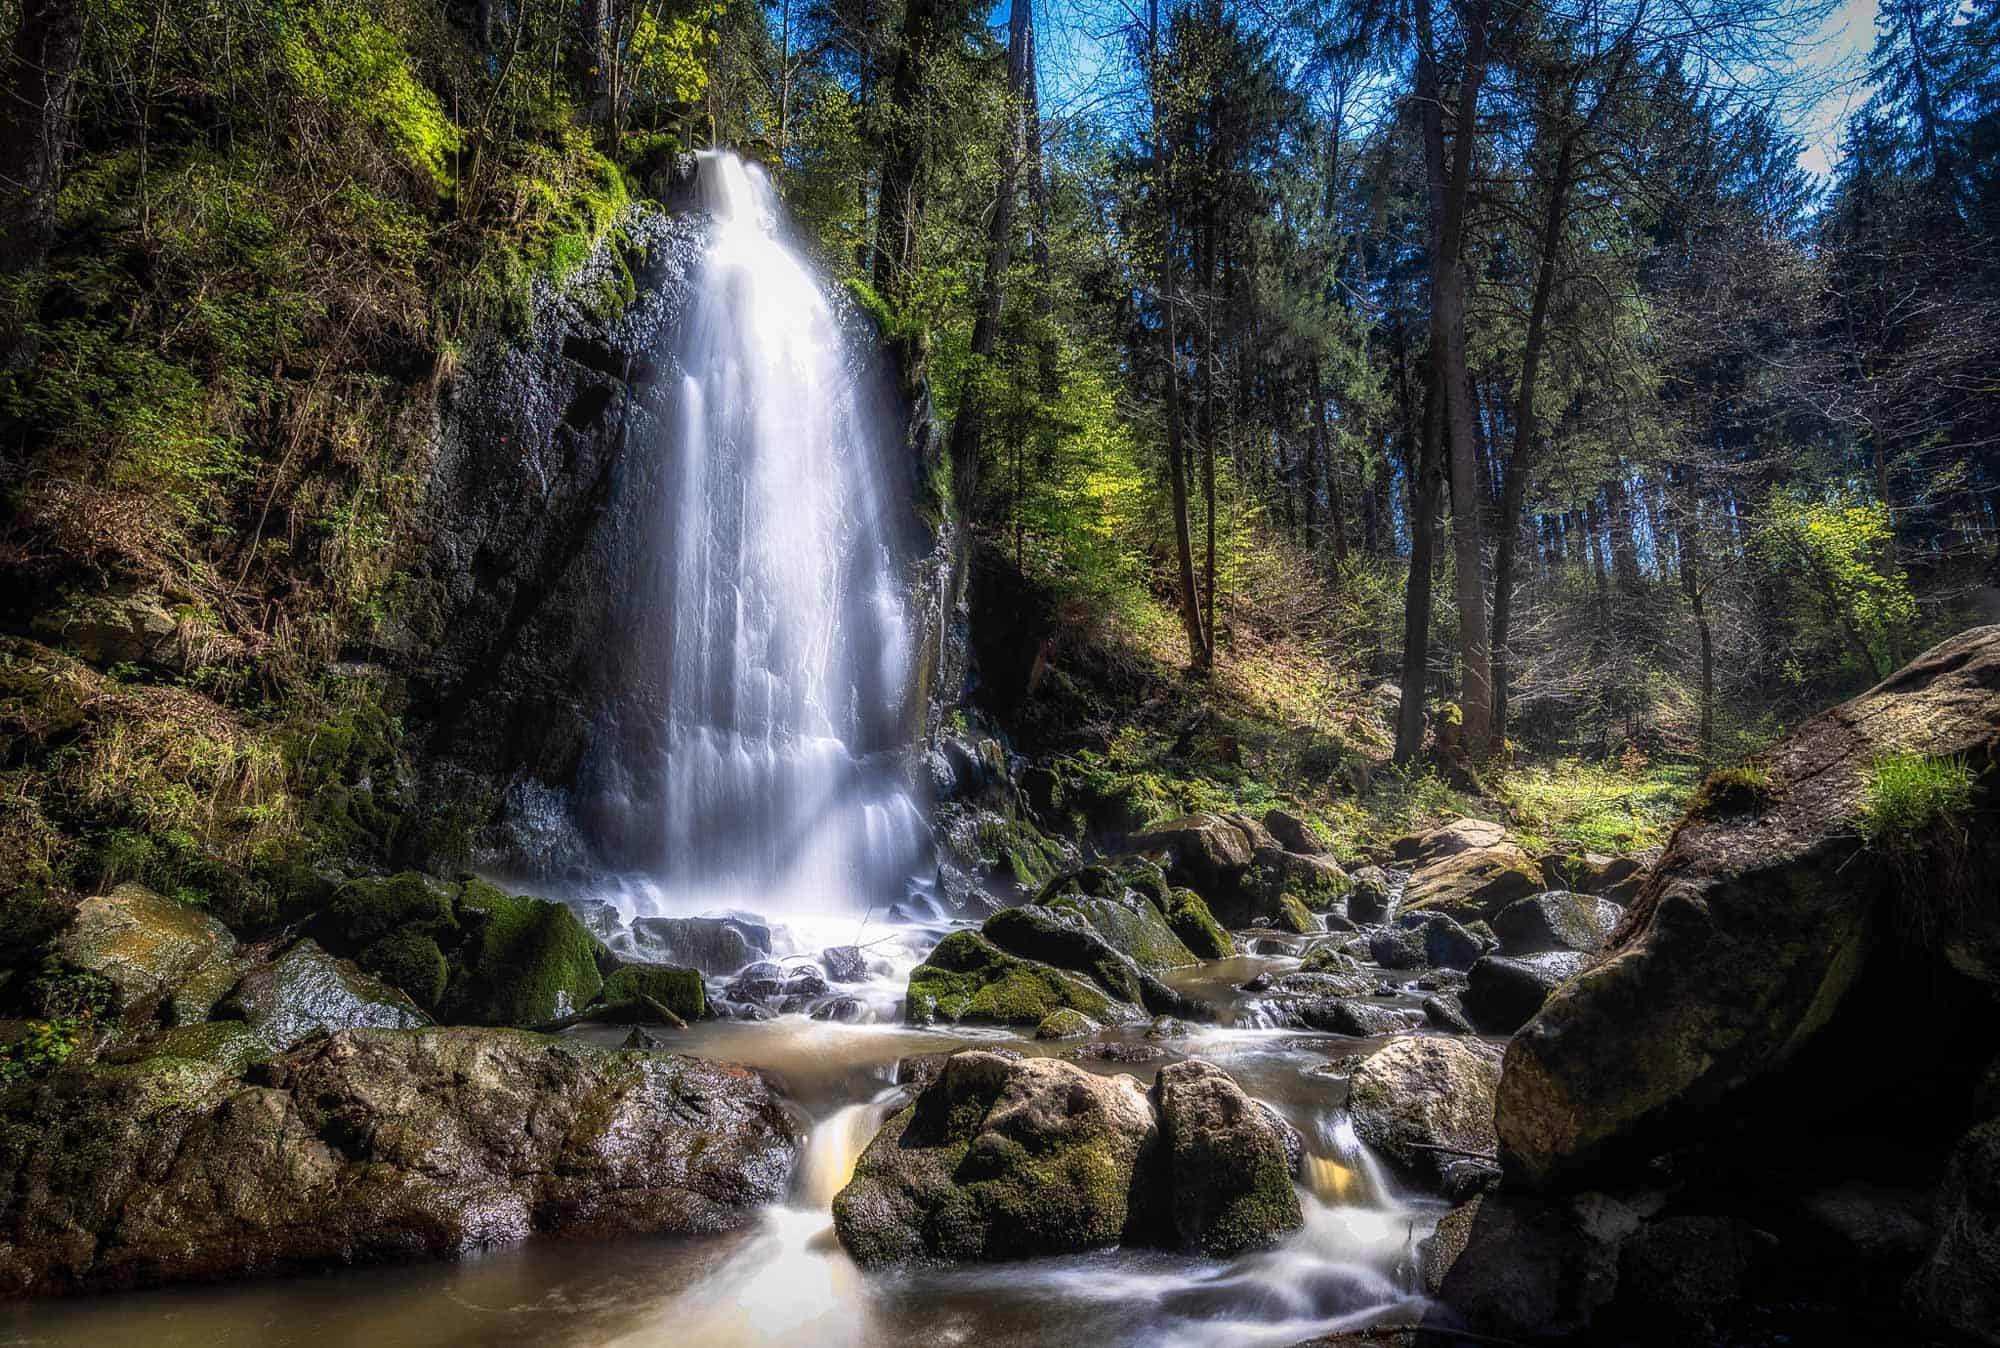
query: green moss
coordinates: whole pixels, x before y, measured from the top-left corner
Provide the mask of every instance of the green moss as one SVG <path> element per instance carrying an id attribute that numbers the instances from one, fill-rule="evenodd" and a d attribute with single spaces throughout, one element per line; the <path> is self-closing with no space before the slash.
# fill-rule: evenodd
<path id="1" fill-rule="evenodd" d="M 1767 768 L 1756 762 L 1716 770 L 1705 779 L 1689 801 L 1688 816 L 1692 819 L 1713 819 L 1762 811 L 1779 799 L 1780 793 Z"/>
<path id="2" fill-rule="evenodd" d="M 315 926 L 333 939 L 321 941 L 338 950 L 359 950 L 387 936 L 414 933 L 445 933 L 458 926 L 452 885 L 420 872 L 405 872 L 393 876 L 356 879 L 337 888 Z"/>
<path id="3" fill-rule="evenodd" d="M 448 964 L 441 948 L 433 937 L 419 930 L 403 929 L 383 935 L 365 946 L 355 958 L 358 965 L 397 988 L 427 1011 L 437 1008 L 445 992 L 449 975 Z"/>
<path id="4" fill-rule="evenodd" d="M 1281 896 L 1279 902 L 1278 923 L 1283 927 L 1300 935 L 1320 930 L 1319 925 L 1307 907 L 1294 894 L 1286 893 Z"/>
<path id="5" fill-rule="evenodd" d="M 1031 823 L 1010 814 L 985 816 L 980 822 L 977 832 L 977 845 L 980 856 L 995 875 L 1008 875 L 1024 889 L 1035 890 L 1051 881 L 1064 860 L 1063 850 Z"/>
<path id="6" fill-rule="evenodd" d="M 1051 1012 L 1037 1024 L 1035 1034 L 1038 1039 L 1057 1040 L 1083 1037 L 1091 1033 L 1097 1028 L 1094 1023 L 1073 1009 L 1065 1007 Z"/>
<path id="7" fill-rule="evenodd" d="M 1859 821 L 1861 830 L 1872 842 L 1885 843 L 1923 833 L 1941 820 L 1965 815 L 1970 811 L 1976 779 L 1964 755 L 1896 754 L 1877 759 L 1868 773 Z"/>
<path id="8" fill-rule="evenodd" d="M 1193 954 L 1202 959 L 1220 959 L 1233 957 L 1236 953 L 1234 941 L 1215 918 L 1206 902 L 1191 889 L 1180 888 L 1168 890 L 1160 905 L 1160 910 L 1168 925 Z"/>
<path id="9" fill-rule="evenodd" d="M 605 981 L 600 1002 L 608 1006 L 629 1002 L 643 996 L 658 1002 L 684 1019 L 692 1021 L 706 1015 L 704 983 L 699 971 L 663 964 L 620 964 Z"/>
<path id="10" fill-rule="evenodd" d="M 911 974 L 906 1001 L 906 1018 L 913 1024 L 930 1024 L 937 1020 L 1037 1026 L 1050 1012 L 1065 1007 L 1100 1021 L 1108 1018 L 1114 1004 L 1104 993 L 1070 974 L 1008 955 L 978 933 L 962 930 L 948 935 Z"/>
<path id="11" fill-rule="evenodd" d="M 524 896 L 511 896 L 480 880 L 464 882 L 457 903 L 457 917 L 469 930 L 455 957 L 456 968 L 440 1009 L 451 1020 L 466 1023 L 529 1026 L 544 1023 L 593 1003 L 604 988 L 598 961 L 601 946 L 565 905 Z"/>

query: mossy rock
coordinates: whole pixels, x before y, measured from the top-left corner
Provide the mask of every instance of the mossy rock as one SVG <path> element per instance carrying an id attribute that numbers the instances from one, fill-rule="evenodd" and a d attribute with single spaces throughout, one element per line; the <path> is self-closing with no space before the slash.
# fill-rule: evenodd
<path id="1" fill-rule="evenodd" d="M 1165 897 L 1159 901 L 1161 913 L 1168 925 L 1187 948 L 1198 958 L 1206 960 L 1232 958 L 1236 953 L 1235 942 L 1215 918 L 1206 902 L 1192 890 L 1184 888 L 1167 889 Z"/>
<path id="2" fill-rule="evenodd" d="M 358 964 L 401 991 L 425 1008 L 435 1009 L 443 998 L 450 972 L 444 953 L 434 938 L 419 931 L 400 931 L 384 935 L 363 948 L 355 959 Z"/>
<path id="3" fill-rule="evenodd" d="M 138 884 L 125 883 L 105 895 L 89 897 L 79 906 L 73 923 L 58 939 L 56 951 L 69 966 L 107 979 L 116 992 L 111 1010 L 129 1027 L 141 1027 L 151 1020 L 174 991 L 218 964 L 225 965 L 236 956 L 236 942 L 224 926 L 202 911 L 176 903 Z"/>
<path id="4" fill-rule="evenodd" d="M 314 924 L 314 934 L 334 947 L 358 950 L 386 936 L 413 932 L 445 934 L 458 927 L 455 904 L 457 886 L 415 871 L 390 876 L 356 879 L 339 886 Z"/>
<path id="5" fill-rule="evenodd" d="M 530 1026 L 542 1024 L 586 1007 L 598 998 L 604 986 L 599 967 L 600 944 L 565 905 L 524 896 L 511 896 L 482 881 L 472 880 L 462 885 L 456 915 L 469 930 L 454 959 L 456 965 L 441 1008 L 446 1019 L 459 1023 Z"/>
<path id="6" fill-rule="evenodd" d="M 1073 974 L 1009 955 L 978 933 L 962 930 L 948 935 L 910 975 L 905 1016 L 912 1024 L 930 1024 L 939 1020 L 1035 1026 L 1056 1009 L 1067 1008 L 1101 1022 L 1119 1019 L 1112 998 Z"/>
<path id="7" fill-rule="evenodd" d="M 1066 860 L 1062 848 L 1029 822 L 1010 814 L 987 816 L 981 819 L 977 831 L 977 843 L 980 856 L 995 876 L 1008 876 L 1024 890 L 1037 890 L 1055 876 Z"/>
<path id="8" fill-rule="evenodd" d="M 1293 894 L 1287 893 L 1279 897 L 1277 921 L 1280 926 L 1297 934 L 1307 934 L 1319 931 L 1320 926 L 1305 904 Z"/>
<path id="9" fill-rule="evenodd" d="M 647 997 L 687 1020 L 700 1019 L 707 1014 L 704 982 L 699 971 L 672 965 L 647 963 L 619 963 L 605 980 L 599 1004 L 612 1007 Z"/>
<path id="10" fill-rule="evenodd" d="M 1076 896 L 1059 899 L 1049 905 L 1053 910 L 1073 912 L 1082 917 L 1114 949 L 1130 957 L 1142 970 L 1157 973 L 1198 963 L 1198 957 L 1184 944 L 1153 903 L 1135 893 L 1128 892 L 1115 897 Z"/>
<path id="11" fill-rule="evenodd" d="M 1093 1022 L 1075 1010 L 1065 1007 L 1051 1012 L 1036 1026 L 1035 1037 L 1044 1040 L 1059 1040 L 1086 1037 L 1098 1028 Z"/>

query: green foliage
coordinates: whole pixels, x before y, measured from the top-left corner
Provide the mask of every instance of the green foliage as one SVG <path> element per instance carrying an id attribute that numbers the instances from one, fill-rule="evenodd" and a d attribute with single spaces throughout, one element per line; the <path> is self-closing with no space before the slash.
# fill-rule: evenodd
<path id="1" fill-rule="evenodd" d="M 87 1015 L 53 1020 L 30 1020 L 19 1038 L 0 1046 L 0 1082 L 11 1082 L 55 1068 L 68 1059 L 82 1043 L 90 1028 L 91 1018 Z"/>
<path id="2" fill-rule="evenodd" d="M 1780 791 L 1766 766 L 1752 762 L 1718 769 L 1706 777 L 1689 800 L 1687 814 L 1689 819 L 1716 819 L 1762 811 L 1779 799 Z"/>
<path id="3" fill-rule="evenodd" d="M 1976 779 L 1964 755 L 1942 756 L 1914 753 L 1885 756 L 1875 761 L 1868 774 L 1859 819 L 1862 835 L 1877 843 L 1891 844 L 1921 835 L 1943 820 L 1961 817 L 1969 812 Z"/>
<path id="4" fill-rule="evenodd" d="M 281 30 L 280 49 L 285 68 L 302 91 L 339 113 L 365 122 L 386 135 L 413 168 L 427 175 L 440 192 L 452 186 L 448 159 L 463 147 L 464 133 L 448 116 L 435 93 L 424 85 L 401 39 L 378 19 L 375 11 L 348 0 L 333 0 L 326 4 L 301 6 Z"/>
<path id="5" fill-rule="evenodd" d="M 1695 768 L 1683 765 L 1654 766 L 1641 760 L 1631 763 L 1593 763 L 1565 758 L 1555 763 L 1512 766 L 1489 784 L 1492 797 L 1506 807 L 1508 821 L 1531 853 L 1566 847 L 1614 855 L 1646 849 L 1662 841 L 1679 817 L 1694 786 Z"/>
<path id="6" fill-rule="evenodd" d="M 1916 603 L 1906 574 L 1887 560 L 1893 556 L 1893 525 L 1887 504 L 1846 494 L 1813 497 L 1799 491 L 1776 491 L 1769 499 L 1759 547 L 1775 578 L 1790 584 L 1801 611 L 1819 613 L 1823 625 L 1820 647 L 1843 650 L 1878 677 L 1891 667 L 1890 655 L 1917 619 Z M 1810 677 L 1804 668 L 1795 668 L 1794 677 L 1801 682 Z"/>

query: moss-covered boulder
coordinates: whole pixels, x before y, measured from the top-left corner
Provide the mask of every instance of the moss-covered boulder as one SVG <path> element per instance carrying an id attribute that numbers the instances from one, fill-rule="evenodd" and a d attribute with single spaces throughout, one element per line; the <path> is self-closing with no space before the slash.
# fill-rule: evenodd
<path id="1" fill-rule="evenodd" d="M 1493 1104 L 1501 1069 L 1494 1058 L 1451 1038 L 1412 1037 L 1395 1040 L 1366 1058 L 1350 1076 L 1349 1107 L 1357 1134 L 1404 1173 L 1423 1182 L 1436 1182 L 1445 1164 L 1457 1157 L 1493 1158 L 1496 1145 Z"/>
<path id="2" fill-rule="evenodd" d="M 1292 897 L 1314 912 L 1332 909 L 1347 897 L 1353 885 L 1349 876 L 1330 856 L 1301 854 L 1286 850 L 1265 848 L 1255 853 L 1245 882 L 1268 909 L 1264 915 L 1283 898 Z"/>
<path id="3" fill-rule="evenodd" d="M 1166 920 L 1162 907 L 1167 886 L 1158 868 L 1142 861 L 1125 873 L 1097 865 L 1060 877 L 1043 888 L 1035 906 L 1078 915 L 1112 948 L 1131 958 L 1142 970 L 1157 973 L 1194 964 L 1199 961 Z"/>
<path id="4" fill-rule="evenodd" d="M 1198 1059 L 1163 1066 L 1150 1097 L 1158 1115 L 1163 1165 L 1170 1188 L 1169 1218 L 1175 1246 L 1223 1258 L 1270 1245 L 1304 1223 L 1292 1177 L 1287 1135 L 1277 1118 L 1246 1095 L 1223 1070 Z"/>
<path id="5" fill-rule="evenodd" d="M 1754 813 L 1690 817 L 1677 830 L 1603 960 L 1563 987 L 1511 1043 L 1498 1099 L 1498 1133 L 1512 1183 L 1594 1184 L 1597 1171 L 1700 1138 L 1734 1114 L 1730 1103 L 1766 1085 L 1827 1029 L 1871 966 L 1909 977 L 1911 959 L 1932 961 L 1915 975 L 1981 980 L 1982 950 L 2000 937 L 2000 912 L 1991 905 L 1991 878 L 2000 872 L 2000 626 L 1954 636 L 1866 694 L 1801 724 L 1769 755 L 1769 804 Z M 1879 760 L 1909 753 L 1961 759 L 1972 782 L 1964 816 L 1943 821 L 1940 832 L 1864 846 L 1858 829 Z M 1989 902 L 1953 902 L 1953 876 L 1975 876 Z M 1911 884 L 1910 862 L 1924 872 Z"/>
<path id="6" fill-rule="evenodd" d="M 1282 1135 L 1272 1120 L 1215 1068 L 1194 1062 L 1169 1067 L 1152 1094 L 1130 1076 L 1093 1074 L 1065 1061 L 969 1051 L 953 1054 L 909 1107 L 887 1120 L 858 1161 L 853 1179 L 834 1201 L 835 1229 L 843 1246 L 862 1265 L 933 1261 L 1004 1260 L 1128 1245 L 1231 1252 L 1270 1243 L 1301 1222 Z"/>
<path id="7" fill-rule="evenodd" d="M 1036 1026 L 1035 1037 L 1044 1040 L 1060 1040 L 1086 1037 L 1095 1032 L 1098 1027 L 1090 1020 L 1070 1008 L 1062 1007 L 1051 1012 Z"/>
<path id="8" fill-rule="evenodd" d="M 1265 830 L 1269 832 L 1286 851 L 1301 855 L 1324 856 L 1331 852 L 1331 844 L 1319 830 L 1306 821 L 1291 813 L 1276 808 L 1265 811 L 1260 821 Z"/>
<path id="9" fill-rule="evenodd" d="M 343 1031 L 242 1072 L 265 1045 L 247 1024 L 220 1023 L 174 1031 L 110 1061 L 62 1071 L 0 1096 L 0 1232 L 0 1294 L 76 1292 L 309 1271 L 341 1265 L 449 1258 L 544 1231 L 699 1233 L 735 1226 L 783 1194 L 798 1147 L 793 1122 L 769 1087 L 747 1068 L 653 1052 L 611 1050 L 519 1031 L 478 1028 Z"/>
<path id="10" fill-rule="evenodd" d="M 927 1025 L 940 1021 L 1035 1026 L 1056 1009 L 1068 1008 L 1103 1024 L 1133 1018 L 1137 1012 L 1122 1006 L 1085 978 L 1007 954 L 977 932 L 961 931 L 950 933 L 910 975 L 904 1013 L 911 1024 Z"/>
<path id="11" fill-rule="evenodd" d="M 1216 919 L 1206 902 L 1191 889 L 1177 887 L 1169 889 L 1160 902 L 1161 912 L 1168 925 L 1192 954 L 1203 960 L 1233 958 L 1237 953 L 1235 942 Z"/>
<path id="12" fill-rule="evenodd" d="M 219 998 L 228 986 L 214 987 L 228 973 L 237 945 L 226 927 L 200 910 L 172 901 L 137 883 L 117 885 L 110 893 L 86 898 L 78 907 L 71 925 L 57 938 L 56 953 L 67 964 L 108 981 L 114 991 L 109 1013 L 133 1031 L 154 1021 L 177 988 L 196 983 Z M 218 974 L 203 981 L 203 973 Z"/>
<path id="13" fill-rule="evenodd" d="M 1953 1148 L 1938 1203 L 1938 1240 L 1910 1285 L 1910 1296 L 1931 1318 L 1978 1343 L 2000 1345 L 2000 1118 L 1971 1129 Z"/>
<path id="14" fill-rule="evenodd" d="M 983 934 L 995 947 L 1020 958 L 1088 977 L 1111 998 L 1154 1014 L 1201 1015 L 1206 1008 L 1170 987 L 1130 955 L 1107 940 L 1083 909 L 1073 905 L 1055 906 L 1027 905 L 994 913 L 982 927 Z M 1128 896 L 1125 902 L 1152 915 L 1152 926 L 1162 936 L 1171 935 L 1145 902 Z M 1188 964 L 1195 962 L 1175 940 L 1174 945 L 1183 952 L 1177 963 Z"/>
<path id="15" fill-rule="evenodd" d="M 246 1022 L 276 1051 L 288 1050 L 316 1033 L 359 1028 L 414 1028 L 431 1022 L 410 998 L 388 984 L 365 973 L 349 961 L 335 958 L 310 938 L 304 938 L 271 961 L 251 968 L 217 1009 L 218 1017 Z"/>
<path id="16" fill-rule="evenodd" d="M 455 956 L 456 967 L 441 1006 L 441 1019 L 455 1023 L 529 1026 L 542 1024 L 582 1009 L 596 999 L 604 986 L 599 963 L 603 948 L 564 904 L 506 893 L 479 880 L 463 884 L 455 911 L 468 930 Z"/>
<path id="17" fill-rule="evenodd" d="M 643 1008 L 645 999 L 655 1002 L 684 1019 L 691 1021 L 707 1015 L 705 985 L 699 971 L 666 964 L 620 962 L 605 979 L 599 1005 L 612 1008 L 637 1002 Z"/>

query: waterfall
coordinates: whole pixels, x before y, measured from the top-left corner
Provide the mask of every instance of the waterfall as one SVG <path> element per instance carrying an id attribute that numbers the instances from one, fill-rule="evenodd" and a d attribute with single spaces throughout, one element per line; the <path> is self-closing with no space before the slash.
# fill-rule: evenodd
<path id="1" fill-rule="evenodd" d="M 657 443 L 661 505 L 644 603 L 657 605 L 658 669 L 634 673 L 660 682 L 662 719 L 627 739 L 656 761 L 628 765 L 619 830 L 645 840 L 647 910 L 689 912 L 736 907 L 774 914 L 878 913 L 897 898 L 931 838 L 908 784 L 905 723 L 913 645 L 895 539 L 904 475 L 893 470 L 894 418 L 849 362 L 839 321 L 817 275 L 783 238 L 779 202 L 762 169 L 725 153 L 707 153 L 699 159 L 696 190 L 712 224 L 673 355 L 679 381 Z"/>

